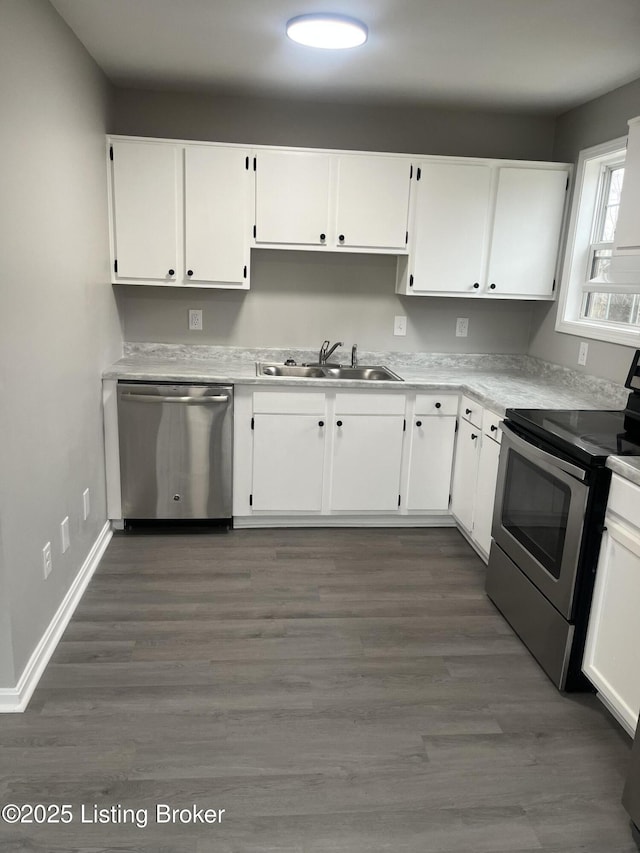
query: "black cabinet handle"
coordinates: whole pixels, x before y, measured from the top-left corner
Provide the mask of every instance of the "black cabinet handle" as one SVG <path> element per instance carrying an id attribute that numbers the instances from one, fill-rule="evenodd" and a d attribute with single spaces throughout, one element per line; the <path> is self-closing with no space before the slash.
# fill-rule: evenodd
<path id="1" fill-rule="evenodd" d="M 441 403 L 436 401 L 435 406 L 436 409 L 440 409 L 441 407 Z"/>
<path id="2" fill-rule="evenodd" d="M 490 427 L 490 431 L 493 432 L 497 431 L 497 426 L 495 425 L 491 425 Z"/>
<path id="3" fill-rule="evenodd" d="M 325 233 L 321 233 L 320 235 L 320 239 L 321 241 L 325 241 L 326 239 L 326 235 Z"/>
<path id="4" fill-rule="evenodd" d="M 495 290 L 496 289 L 496 285 L 495 283 L 491 283 L 489 287 L 490 287 L 491 290 Z"/>
<path id="5" fill-rule="evenodd" d="M 344 424 L 343 423 L 342 420 L 338 420 L 337 422 L 337 426 L 340 427 Z"/>
<path id="6" fill-rule="evenodd" d="M 174 276 L 175 274 L 175 270 L 173 269 L 169 269 L 168 271 L 168 275 L 170 276 Z"/>
<path id="7" fill-rule="evenodd" d="M 478 282 L 477 282 L 473 284 L 473 288 L 475 289 L 479 289 L 480 286 Z"/>
<path id="8" fill-rule="evenodd" d="M 324 421 L 320 420 L 318 423 L 319 428 L 324 426 Z"/>
<path id="9" fill-rule="evenodd" d="M 193 270 L 189 270 L 191 269 L 187 270 L 187 274 L 189 277 L 193 276 Z"/>
<path id="10" fill-rule="evenodd" d="M 473 440 L 477 439 L 477 434 L 473 434 L 472 432 L 471 437 L 472 441 Z"/>
<path id="11" fill-rule="evenodd" d="M 422 426 L 422 422 L 423 421 L 419 420 L 415 422 L 417 427 L 421 427 Z"/>
<path id="12" fill-rule="evenodd" d="M 346 237 L 342 234 L 340 234 L 338 239 L 339 239 L 340 242 L 344 242 L 345 238 Z"/>
<path id="13" fill-rule="evenodd" d="M 470 415 L 472 412 L 472 410 L 468 408 L 464 410 L 466 415 Z"/>

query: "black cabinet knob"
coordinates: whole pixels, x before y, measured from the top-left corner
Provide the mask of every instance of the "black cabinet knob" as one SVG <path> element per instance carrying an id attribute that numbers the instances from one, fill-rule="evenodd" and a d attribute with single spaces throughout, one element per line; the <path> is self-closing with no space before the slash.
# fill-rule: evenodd
<path id="1" fill-rule="evenodd" d="M 346 237 L 342 234 L 340 234 L 338 239 L 339 239 L 340 242 L 344 242 L 345 238 Z"/>
<path id="2" fill-rule="evenodd" d="M 471 409 L 467 408 L 465 410 L 465 414 L 468 415 L 470 415 L 472 411 Z"/>
<path id="3" fill-rule="evenodd" d="M 318 423 L 319 428 L 324 426 L 324 421 L 320 420 Z"/>
<path id="4" fill-rule="evenodd" d="M 435 406 L 436 409 L 440 409 L 441 407 L 441 403 L 436 401 Z"/>
<path id="5" fill-rule="evenodd" d="M 326 235 L 325 233 L 321 233 L 320 235 L 320 239 L 321 241 L 325 241 L 326 239 Z"/>
<path id="6" fill-rule="evenodd" d="M 491 283 L 489 287 L 490 287 L 491 290 L 495 290 L 496 289 L 496 285 L 495 283 Z"/>
<path id="7" fill-rule="evenodd" d="M 343 421 L 342 420 L 338 420 L 337 422 L 337 426 L 340 427 L 343 425 Z"/>
<path id="8" fill-rule="evenodd" d="M 490 431 L 493 432 L 497 431 L 497 426 L 495 425 L 491 425 L 490 427 Z"/>
<path id="9" fill-rule="evenodd" d="M 473 284 L 473 288 L 475 289 L 479 289 L 480 286 L 478 282 L 476 282 Z"/>
<path id="10" fill-rule="evenodd" d="M 189 270 L 191 269 L 187 270 L 187 274 L 189 277 L 193 276 L 193 270 Z"/>
<path id="11" fill-rule="evenodd" d="M 477 439 L 477 434 L 473 434 L 472 432 L 471 437 L 472 441 L 473 440 Z"/>
<path id="12" fill-rule="evenodd" d="M 173 269 L 169 269 L 168 271 L 168 275 L 170 276 L 174 276 L 175 274 L 175 270 Z"/>
<path id="13" fill-rule="evenodd" d="M 421 427 L 422 426 L 422 422 L 423 421 L 419 420 L 415 422 L 417 427 Z"/>

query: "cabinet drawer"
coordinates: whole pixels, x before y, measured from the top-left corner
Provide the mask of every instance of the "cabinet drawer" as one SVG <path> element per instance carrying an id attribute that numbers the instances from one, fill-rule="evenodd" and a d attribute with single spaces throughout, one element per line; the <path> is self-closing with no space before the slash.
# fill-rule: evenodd
<path id="1" fill-rule="evenodd" d="M 483 407 L 477 402 L 466 396 L 462 396 L 460 406 L 460 415 L 479 429 L 482 427 L 482 419 Z"/>
<path id="2" fill-rule="evenodd" d="M 415 410 L 416 415 L 424 416 L 429 415 L 456 415 L 458 410 L 458 395 L 453 396 L 442 394 L 417 394 Z"/>
<path id="3" fill-rule="evenodd" d="M 640 487 L 623 478 L 613 473 L 612 477 L 607 508 L 607 512 L 613 512 L 624 518 L 631 524 L 636 527 L 640 528 Z"/>
<path id="4" fill-rule="evenodd" d="M 499 443 L 501 442 L 502 432 L 500 427 L 502 422 L 502 417 L 488 410 L 484 410 L 482 416 L 482 429 L 483 433 Z"/>
<path id="5" fill-rule="evenodd" d="M 291 413 L 298 414 L 324 414 L 326 395 L 322 392 L 275 391 L 253 392 L 253 414 L 263 414 Z"/>
<path id="6" fill-rule="evenodd" d="M 361 393 L 337 392 L 336 397 L 336 414 L 340 415 L 355 414 L 390 414 L 403 415 L 405 411 L 405 394 L 365 392 Z"/>

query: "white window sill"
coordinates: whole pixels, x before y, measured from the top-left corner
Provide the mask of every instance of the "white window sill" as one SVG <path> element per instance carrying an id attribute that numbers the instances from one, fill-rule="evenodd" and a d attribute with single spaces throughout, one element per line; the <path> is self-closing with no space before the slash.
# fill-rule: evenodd
<path id="1" fill-rule="evenodd" d="M 616 344 L 640 348 L 640 329 L 631 329 L 620 326 L 608 327 L 589 320 L 574 320 L 558 319 L 555 328 L 557 332 L 571 334 L 583 338 L 603 341 Z"/>

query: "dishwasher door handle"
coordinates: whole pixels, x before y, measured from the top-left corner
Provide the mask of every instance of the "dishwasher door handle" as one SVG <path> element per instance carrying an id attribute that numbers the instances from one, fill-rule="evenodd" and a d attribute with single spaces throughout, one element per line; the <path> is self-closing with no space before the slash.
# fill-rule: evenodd
<path id="1" fill-rule="evenodd" d="M 196 404 L 225 403 L 229 401 L 229 396 L 225 395 L 220 395 L 200 396 L 196 397 L 190 396 L 167 396 L 139 394 L 127 392 L 123 392 L 121 396 L 122 400 L 132 400 L 137 402 L 156 403 L 179 403 Z"/>

